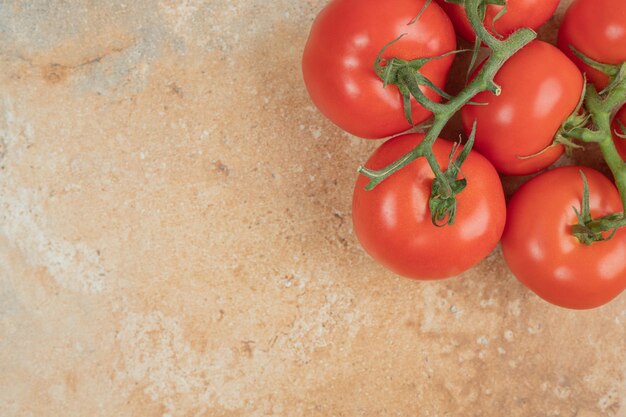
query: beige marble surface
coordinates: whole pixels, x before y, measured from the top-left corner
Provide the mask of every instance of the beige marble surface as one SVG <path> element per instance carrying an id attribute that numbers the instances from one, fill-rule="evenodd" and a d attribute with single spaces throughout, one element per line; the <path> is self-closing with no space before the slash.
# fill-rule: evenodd
<path id="1" fill-rule="evenodd" d="M 576 313 L 547 305 L 525 289 L 509 274 L 499 251 L 460 278 L 424 284 L 400 278 L 377 266 L 360 248 L 351 230 L 350 207 L 356 166 L 365 160 L 376 144 L 349 137 L 327 122 L 309 102 L 300 74 L 299 59 L 310 24 L 326 0 L 250 0 L 24 1 L 0 0 L 0 416 L 196 416 L 201 417 L 416 416 L 626 416 L 626 295 L 598 310 Z"/>

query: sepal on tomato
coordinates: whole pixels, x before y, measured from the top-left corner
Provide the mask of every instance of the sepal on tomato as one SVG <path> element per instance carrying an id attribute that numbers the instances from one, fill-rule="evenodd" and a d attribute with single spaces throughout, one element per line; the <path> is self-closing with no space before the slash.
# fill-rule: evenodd
<path id="1" fill-rule="evenodd" d="M 608 241 L 612 239 L 619 228 L 626 226 L 626 218 L 624 213 L 616 213 L 594 220 L 591 215 L 590 202 L 590 194 L 588 181 L 586 176 L 581 169 L 580 173 L 582 177 L 584 186 L 583 197 L 580 211 L 575 207 L 573 207 L 579 223 L 572 227 L 572 234 L 583 244 L 590 245 L 596 242 Z M 612 232 L 607 236 L 605 236 L 606 232 Z"/>
<path id="2" fill-rule="evenodd" d="M 579 101 L 576 107 L 572 113 L 563 123 L 555 136 L 553 143 L 546 150 L 552 147 L 560 145 L 564 146 L 567 154 L 571 155 L 574 149 L 583 149 L 584 147 L 573 141 L 572 138 L 578 137 L 581 129 L 585 129 L 589 122 L 591 116 L 584 107 L 584 104 L 587 93 L 588 81 L 586 75 L 583 73 L 583 87 Z"/>
<path id="3" fill-rule="evenodd" d="M 436 177 L 433 181 L 429 206 L 432 216 L 432 221 L 435 226 L 441 227 L 454 224 L 456 215 L 457 203 L 456 196 L 466 188 L 467 182 L 466 178 L 457 179 L 463 164 L 469 155 L 474 144 L 476 129 L 476 123 L 474 123 L 473 129 L 465 146 L 458 156 L 455 157 L 459 147 L 458 142 L 453 147 L 450 156 L 450 161 L 448 165 L 448 169 L 441 175 Z"/>
<path id="4" fill-rule="evenodd" d="M 405 116 L 410 125 L 414 125 L 412 118 L 411 97 L 415 98 L 423 107 L 433 112 L 435 111 L 438 104 L 431 100 L 421 91 L 420 87 L 423 86 L 429 88 L 445 99 L 449 100 L 453 97 L 441 89 L 419 71 L 428 62 L 446 57 L 455 54 L 469 51 L 467 50 L 454 50 L 435 57 L 421 58 L 408 61 L 393 57 L 385 60 L 382 56 L 389 47 L 404 37 L 407 34 L 402 34 L 384 46 L 379 52 L 374 63 L 374 70 L 383 82 L 383 89 L 391 84 L 397 86 L 402 96 Z"/>
<path id="5" fill-rule="evenodd" d="M 576 57 L 577 57 L 590 67 L 599 71 L 605 74 L 610 78 L 608 86 L 598 93 L 601 95 L 607 94 L 611 91 L 626 78 L 626 62 L 616 65 L 602 63 L 591 58 L 579 51 L 573 46 L 569 44 L 569 47 Z"/>

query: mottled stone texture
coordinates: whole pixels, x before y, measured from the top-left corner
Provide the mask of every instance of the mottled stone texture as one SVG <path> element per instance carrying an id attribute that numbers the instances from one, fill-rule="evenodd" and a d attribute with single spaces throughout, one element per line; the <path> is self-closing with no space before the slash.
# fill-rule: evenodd
<path id="1" fill-rule="evenodd" d="M 0 416 L 195 416 L 199 417 L 420 416 L 626 416 L 626 296 L 594 312 L 574 312 L 551 307 L 523 288 L 509 273 L 498 250 L 469 273 L 443 282 L 419 283 L 400 278 L 377 266 L 361 249 L 351 230 L 350 203 L 356 168 L 377 145 L 342 134 L 313 108 L 303 87 L 299 61 L 309 26 L 325 0 L 185 0 L 137 1 L 0 0 Z M 553 38 L 558 16 L 543 33 Z"/>

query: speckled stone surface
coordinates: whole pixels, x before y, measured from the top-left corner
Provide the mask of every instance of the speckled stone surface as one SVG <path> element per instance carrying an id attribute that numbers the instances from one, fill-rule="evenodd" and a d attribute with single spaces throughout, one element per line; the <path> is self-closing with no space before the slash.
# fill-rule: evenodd
<path id="1" fill-rule="evenodd" d="M 0 416 L 300 417 L 319 416 L 554 416 L 575 417 L 626 416 L 626 295 L 598 310 L 578 313 L 550 306 L 525 289 L 509 273 L 498 250 L 471 271 L 448 281 L 421 283 L 400 278 L 379 267 L 360 248 L 351 229 L 350 208 L 355 169 L 377 144 L 347 136 L 322 117 L 310 103 L 301 79 L 299 59 L 310 25 L 325 0 L 229 1 L 224 0 L 50 1 L 4 1 L 0 1 Z M 543 31 L 553 39 L 558 16 Z"/>

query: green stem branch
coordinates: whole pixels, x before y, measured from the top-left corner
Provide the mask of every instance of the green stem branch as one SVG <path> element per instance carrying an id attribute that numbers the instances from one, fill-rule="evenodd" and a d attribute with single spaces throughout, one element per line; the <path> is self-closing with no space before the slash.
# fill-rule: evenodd
<path id="1" fill-rule="evenodd" d="M 501 93 L 500 87 L 494 83 L 494 77 L 506 61 L 526 45 L 536 38 L 536 33 L 530 29 L 524 28 L 517 31 L 503 41 L 497 39 L 485 29 L 480 18 L 478 8 L 482 0 L 465 0 L 465 5 L 468 17 L 477 35 L 492 51 L 487 61 L 480 71 L 464 90 L 445 104 L 436 103 L 429 99 L 422 91 L 419 84 L 415 80 L 415 76 L 408 67 L 399 71 L 398 76 L 409 90 L 414 98 L 424 107 L 434 113 L 434 123 L 427 133 L 425 139 L 415 148 L 396 161 L 379 170 L 371 170 L 361 166 L 358 171 L 370 179 L 366 189 L 371 190 L 387 178 L 421 156 L 426 158 L 436 177 L 446 183 L 443 172 L 432 151 L 432 146 L 447 123 L 461 108 L 469 103 L 473 97 L 484 91 L 489 91 L 496 95 Z"/>
<path id="2" fill-rule="evenodd" d="M 480 2 L 470 2 L 466 1 L 465 4 L 466 14 L 471 25 L 478 39 L 479 39 L 492 50 L 498 50 L 504 41 L 499 40 L 495 37 L 485 28 L 479 12 Z"/>
<path id="3" fill-rule="evenodd" d="M 620 193 L 623 208 L 622 212 L 609 215 L 602 218 L 593 220 L 582 226 L 591 234 L 601 238 L 600 233 L 626 227 L 626 164 L 620 155 L 613 140 L 612 123 L 616 113 L 626 101 L 626 77 L 622 78 L 614 80 L 614 84 L 605 94 L 599 93 L 593 85 L 588 86 L 585 98 L 585 106 L 590 116 L 593 130 L 586 128 L 573 129 L 567 133 L 567 137 L 587 142 L 593 142 L 597 143 L 608 166 L 612 172 L 617 187 Z M 622 68 L 626 67 L 623 63 Z"/>

